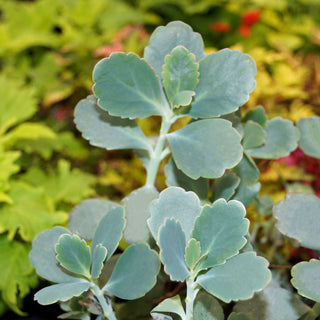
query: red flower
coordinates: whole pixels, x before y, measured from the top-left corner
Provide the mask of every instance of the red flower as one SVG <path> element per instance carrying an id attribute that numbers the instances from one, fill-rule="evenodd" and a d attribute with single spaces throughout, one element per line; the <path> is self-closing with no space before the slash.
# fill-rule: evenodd
<path id="1" fill-rule="evenodd" d="M 256 10 L 249 10 L 244 13 L 241 18 L 242 20 L 242 24 L 249 26 L 251 26 L 257 23 L 260 19 L 260 11 Z"/>
<path id="2" fill-rule="evenodd" d="M 249 26 L 245 24 L 241 24 L 238 29 L 239 32 L 241 36 L 245 38 L 249 37 L 251 33 L 250 28 Z"/>
<path id="3" fill-rule="evenodd" d="M 210 25 L 210 29 L 215 32 L 224 33 L 228 33 L 231 29 L 231 28 L 229 23 L 220 21 L 221 22 L 215 22 Z"/>

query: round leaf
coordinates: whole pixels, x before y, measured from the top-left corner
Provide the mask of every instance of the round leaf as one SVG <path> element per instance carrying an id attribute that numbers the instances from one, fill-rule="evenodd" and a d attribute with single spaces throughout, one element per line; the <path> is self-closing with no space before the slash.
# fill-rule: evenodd
<path id="1" fill-rule="evenodd" d="M 94 83 L 93 90 L 98 99 L 98 105 L 108 112 L 113 116 L 118 116 L 124 118 L 144 118 L 153 115 L 162 115 L 162 94 L 159 80 L 154 71 L 146 61 L 131 53 L 127 55 L 123 53 L 113 53 L 110 57 L 102 60 L 95 66 L 93 73 L 93 79 Z"/>
<path id="2" fill-rule="evenodd" d="M 224 320 L 224 314 L 223 309 L 220 304 L 215 298 L 204 291 L 200 291 L 197 296 L 194 303 L 193 319 L 196 320 Z"/>
<path id="3" fill-rule="evenodd" d="M 259 124 L 260 126 L 265 127 L 267 119 L 264 108 L 261 106 L 257 106 L 254 110 L 250 110 L 247 112 L 242 120 L 244 122 L 246 122 L 250 120 L 255 122 Z"/>
<path id="4" fill-rule="evenodd" d="M 243 148 L 246 149 L 250 149 L 254 148 L 259 147 L 264 144 L 266 140 L 265 138 L 266 134 L 262 127 L 257 123 L 250 120 L 244 126 L 244 136 L 242 142 Z"/>
<path id="5" fill-rule="evenodd" d="M 233 167 L 239 163 L 242 157 L 243 153 L 242 147 L 240 143 L 241 138 L 237 131 L 232 127 L 231 122 L 221 119 L 207 119 L 194 122 L 189 124 L 183 128 L 167 135 L 174 159 L 177 166 L 180 169 L 187 175 L 193 179 L 198 179 L 199 177 L 212 178 L 216 178 L 222 176 L 225 170 Z"/>
<path id="6" fill-rule="evenodd" d="M 299 241 L 301 245 L 316 250 L 320 250 L 320 228 L 319 224 L 320 214 L 320 199 L 312 194 L 294 194 L 287 194 L 286 198 L 275 205 L 273 211 L 274 216 L 278 221 L 276 227 L 284 234 Z"/>

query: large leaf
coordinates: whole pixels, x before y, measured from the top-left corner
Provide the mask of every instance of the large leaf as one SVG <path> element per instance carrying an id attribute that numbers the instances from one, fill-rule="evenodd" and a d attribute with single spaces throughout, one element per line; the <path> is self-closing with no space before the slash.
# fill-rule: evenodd
<path id="1" fill-rule="evenodd" d="M 239 163 L 242 157 L 242 147 L 240 143 L 241 138 L 237 131 L 232 127 L 231 122 L 221 119 L 208 119 L 204 120 L 198 121 L 189 124 L 183 128 L 167 135 L 174 159 L 177 166 L 180 169 L 186 174 L 193 179 L 198 179 L 199 177 L 212 178 L 216 178 L 222 176 L 225 170 L 233 167 Z M 223 139 L 217 138 L 222 136 Z"/>
<path id="2" fill-rule="evenodd" d="M 190 239 L 195 219 L 200 214 L 201 210 L 201 205 L 199 200 L 195 193 L 191 192 L 185 192 L 182 188 L 174 187 L 169 187 L 160 193 L 159 199 L 153 201 L 150 208 L 150 217 L 148 221 L 149 228 L 155 240 L 158 241 L 158 231 L 161 226 L 164 222 L 166 218 L 173 218 L 179 221 L 184 232 L 186 237 L 186 242 Z"/>
<path id="3" fill-rule="evenodd" d="M 276 225 L 279 230 L 284 234 L 295 239 L 300 242 L 302 246 L 317 250 L 320 250 L 320 234 L 319 230 L 320 206 L 320 199 L 312 194 L 304 194 L 294 193 L 292 194 L 287 194 L 286 198 L 275 205 L 273 211 L 274 216 L 278 221 Z"/>
<path id="4" fill-rule="evenodd" d="M 113 116 L 117 116 L 125 118 L 144 118 L 153 115 L 160 115 L 163 113 L 162 106 L 162 94 L 159 80 L 154 71 L 146 61 L 131 53 L 127 55 L 123 53 L 113 53 L 110 57 L 102 60 L 96 65 L 93 74 L 94 85 L 93 90 L 98 99 L 98 105 L 108 112 Z"/>
<path id="5" fill-rule="evenodd" d="M 201 264 L 201 268 L 204 269 L 220 264 L 225 263 L 225 261 L 238 253 L 241 248 L 245 245 L 246 241 L 244 236 L 248 233 L 249 221 L 243 217 L 245 217 L 246 211 L 242 203 L 234 200 L 227 202 L 223 199 L 216 200 L 212 206 L 204 206 L 200 215 L 195 221 L 194 228 L 192 232 L 192 237 L 199 241 L 201 246 L 202 254 L 208 252 L 208 256 Z"/>
<path id="6" fill-rule="evenodd" d="M 298 146 L 299 134 L 299 130 L 295 127 L 291 121 L 278 117 L 271 120 L 267 121 L 265 129 L 266 133 L 266 140 L 265 144 L 260 147 L 248 150 L 247 151 L 248 154 L 256 158 L 271 159 L 275 159 L 289 155 L 291 151 L 295 150 Z"/>
<path id="7" fill-rule="evenodd" d="M 305 297 L 315 301 L 319 303 L 320 301 L 320 261 L 315 259 L 311 259 L 310 261 L 306 262 L 306 261 L 298 263 L 293 267 L 291 271 L 292 277 L 291 281 L 293 285 L 298 291 L 299 294 Z"/>
<path id="8" fill-rule="evenodd" d="M 200 61 L 199 73 L 200 71 L 199 83 L 195 89 L 196 94 L 190 110 L 187 114 L 194 118 L 203 118 L 216 117 L 230 113 L 236 110 L 249 99 L 249 94 L 255 89 L 256 83 L 255 79 L 256 73 L 256 66 L 254 61 L 249 55 L 244 54 L 237 50 L 232 51 L 227 48 L 216 53 L 212 53 Z"/>
<path id="9" fill-rule="evenodd" d="M 157 276 L 160 269 L 160 262 L 157 253 L 149 248 L 149 246 L 145 244 L 135 244 L 126 249 L 117 262 L 110 279 L 104 287 L 103 290 L 107 291 L 119 298 L 132 300 L 141 297 L 155 285 Z"/>
<path id="10" fill-rule="evenodd" d="M 262 290 L 267 285 L 271 278 L 271 273 L 268 268 L 268 260 L 258 256 L 253 252 L 246 252 L 231 258 L 225 264 L 219 265 L 214 267 L 204 274 L 200 275 L 197 280 L 197 283 L 201 285 L 206 291 L 225 302 L 229 302 L 232 300 L 243 300 L 251 298 L 255 292 Z"/>
<path id="11" fill-rule="evenodd" d="M 179 295 L 177 295 L 170 298 L 168 298 L 163 301 L 159 304 L 152 310 L 151 315 L 153 316 L 155 312 L 167 312 L 174 313 L 180 316 L 182 318 L 180 319 L 185 319 L 185 312 L 182 305 L 181 300 Z M 163 318 L 163 320 L 166 320 L 166 318 Z M 154 318 L 157 319 L 157 317 Z"/>
<path id="12" fill-rule="evenodd" d="M 316 158 L 320 158 L 320 143 L 319 139 L 320 135 L 320 116 L 313 116 L 308 118 L 302 118 L 298 120 L 297 125 L 301 135 L 299 143 L 299 147 L 308 155 Z"/>
<path id="13" fill-rule="evenodd" d="M 179 281 L 183 282 L 189 275 L 189 272 L 185 260 L 186 238 L 181 226 L 180 222 L 173 219 L 166 219 L 159 231 L 158 241 L 160 250 L 160 257 L 163 264 L 165 272 L 169 275 L 172 281 Z"/>
<path id="14" fill-rule="evenodd" d="M 75 108 L 74 119 L 77 129 L 81 132 L 83 137 L 89 141 L 91 145 L 107 149 L 107 150 L 122 149 L 140 149 L 149 150 L 150 146 L 146 137 L 137 124 L 135 120 L 123 119 L 111 116 L 97 105 L 97 99 L 93 96 L 88 96 L 87 98 L 80 101 Z"/>
<path id="15" fill-rule="evenodd" d="M 154 186 L 145 186 L 138 189 L 129 194 L 126 198 L 123 199 L 121 203 L 124 207 L 126 220 L 126 226 L 124 232 L 124 237 L 127 243 L 147 242 L 149 240 L 150 232 L 146 222 L 150 215 L 150 205 L 153 199 L 158 198 L 159 194 Z"/>
<path id="16" fill-rule="evenodd" d="M 200 291 L 197 296 L 194 303 L 193 318 L 195 320 L 224 320 L 224 312 L 222 307 L 218 301 L 217 299 L 216 299 L 211 295 L 204 291 Z"/>
<path id="17" fill-rule="evenodd" d="M 205 57 L 203 40 L 200 34 L 193 32 L 192 28 L 188 25 L 180 21 L 175 21 L 167 24 L 167 26 L 161 26 L 156 29 L 151 36 L 149 44 L 144 51 L 144 57 L 151 65 L 155 70 L 158 76 L 161 78 L 164 62 L 165 64 L 165 57 L 170 54 L 173 49 L 178 46 L 182 46 L 186 48 L 189 52 L 194 54 L 197 61 Z"/>

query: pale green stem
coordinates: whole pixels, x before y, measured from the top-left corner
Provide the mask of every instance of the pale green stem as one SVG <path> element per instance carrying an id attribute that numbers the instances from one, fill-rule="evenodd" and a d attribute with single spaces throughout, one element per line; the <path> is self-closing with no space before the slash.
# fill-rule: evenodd
<path id="1" fill-rule="evenodd" d="M 112 308 L 112 305 L 107 302 L 103 294 L 103 291 L 96 285 L 94 284 L 93 283 L 91 288 L 94 294 L 98 300 L 103 311 L 103 316 L 109 320 L 117 320 L 117 319 Z"/>
<path id="2" fill-rule="evenodd" d="M 187 279 L 186 284 L 187 291 L 187 295 L 185 300 L 186 306 L 186 319 L 184 320 L 193 320 L 193 310 L 194 302 L 199 290 L 198 284 L 194 281 L 196 275 L 191 274 Z"/>
<path id="3" fill-rule="evenodd" d="M 315 303 L 315 304 L 311 310 L 300 318 L 298 319 L 302 320 L 317 320 L 320 315 L 320 303 Z"/>

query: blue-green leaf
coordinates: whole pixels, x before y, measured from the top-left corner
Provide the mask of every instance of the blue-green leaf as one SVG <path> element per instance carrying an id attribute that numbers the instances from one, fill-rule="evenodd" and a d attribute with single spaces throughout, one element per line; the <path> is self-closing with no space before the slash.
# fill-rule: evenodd
<path id="1" fill-rule="evenodd" d="M 268 260 L 258 256 L 253 252 L 246 252 L 231 258 L 224 264 L 213 267 L 207 273 L 200 275 L 197 279 L 197 283 L 201 285 L 206 291 L 225 302 L 229 302 L 232 300 L 243 300 L 251 298 L 255 292 L 262 290 L 268 283 L 271 279 L 271 273 L 268 268 Z"/>
<path id="2" fill-rule="evenodd" d="M 251 110 L 248 111 L 245 115 L 242 120 L 244 122 L 246 122 L 250 120 L 255 122 L 259 124 L 260 126 L 265 127 L 267 119 L 264 108 L 261 106 L 257 106 L 255 109 Z"/>
<path id="3" fill-rule="evenodd" d="M 161 26 L 156 29 L 151 36 L 149 44 L 145 49 L 144 54 L 145 59 L 148 61 L 155 70 L 158 76 L 161 78 L 163 67 L 165 63 L 165 57 L 170 54 L 173 49 L 178 46 L 182 46 L 186 48 L 189 52 L 194 54 L 197 61 L 205 57 L 203 40 L 200 34 L 193 32 L 192 28 L 188 25 L 180 21 L 175 21 L 167 24 L 167 26 Z"/>
<path id="4" fill-rule="evenodd" d="M 175 187 L 169 187 L 160 193 L 159 199 L 153 201 L 150 208 L 150 217 L 147 222 L 148 222 L 149 228 L 155 240 L 158 241 L 158 231 L 161 226 L 164 222 L 166 218 L 173 218 L 179 221 L 184 232 L 186 237 L 186 241 L 189 241 L 193 227 L 195 219 L 200 214 L 201 210 L 201 206 L 200 201 L 196 194 L 192 192 L 187 192 L 181 188 Z"/>
<path id="5" fill-rule="evenodd" d="M 158 239 L 160 251 L 160 257 L 163 264 L 165 272 L 169 275 L 172 281 L 179 281 L 183 282 L 189 275 L 189 272 L 185 260 L 186 238 L 181 226 L 181 224 L 173 219 L 165 219 L 164 225 L 160 226 Z"/>
<path id="6" fill-rule="evenodd" d="M 151 315 L 154 320 L 172 320 L 172 317 L 167 315 L 154 312 L 152 312 Z"/>
<path id="7" fill-rule="evenodd" d="M 223 309 L 218 300 L 213 297 L 213 296 L 202 290 L 198 293 L 194 303 L 193 319 L 196 320 L 223 320 L 225 319 Z"/>
<path id="8" fill-rule="evenodd" d="M 316 250 L 320 250 L 320 230 L 319 226 L 320 214 L 320 199 L 312 194 L 293 193 L 291 194 L 287 194 L 286 198 L 275 205 L 273 211 L 274 216 L 278 221 L 276 225 L 279 230 L 284 234 L 299 241 L 301 245 Z"/>
<path id="9" fill-rule="evenodd" d="M 239 163 L 242 157 L 243 153 L 242 147 L 240 143 L 241 138 L 237 131 L 232 127 L 231 122 L 221 119 L 207 119 L 194 122 L 189 124 L 183 128 L 167 135 L 174 159 L 177 166 L 180 169 L 187 175 L 193 179 L 198 179 L 199 177 L 210 178 L 216 178 L 222 176 L 225 170 L 233 167 Z"/>
<path id="10" fill-rule="evenodd" d="M 223 198 L 228 201 L 235 194 L 236 190 L 236 189 L 239 185 L 241 180 L 234 172 L 228 172 L 221 177 L 215 180 L 214 183 L 212 190 L 212 201 L 219 200 L 217 199 Z"/>
<path id="11" fill-rule="evenodd" d="M 177 295 L 170 298 L 168 298 L 163 301 L 159 304 L 152 310 L 151 315 L 153 316 L 155 312 L 167 312 L 174 313 L 180 316 L 182 318 L 180 319 L 185 319 L 185 312 L 182 305 L 181 300 L 179 295 Z M 165 320 L 166 318 L 162 319 Z"/>
<path id="12" fill-rule="evenodd" d="M 105 111 L 100 108 L 97 104 L 97 98 L 93 96 L 88 96 L 87 98 L 80 101 L 75 108 L 74 117 L 74 121 L 78 130 L 81 132 L 83 137 L 90 142 L 91 145 L 107 149 L 107 150 L 124 149 L 137 149 L 150 150 L 150 144 L 135 120 L 123 119 L 119 117 L 115 117 L 110 115 Z"/>
<path id="13" fill-rule="evenodd" d="M 245 217 L 246 211 L 242 203 L 234 200 L 227 202 L 223 199 L 216 200 L 212 206 L 204 206 L 200 215 L 196 220 L 192 233 L 192 237 L 199 241 L 201 246 L 202 254 L 208 252 L 208 256 L 201 264 L 201 268 L 204 269 L 223 263 L 228 259 L 236 255 L 246 242 L 245 236 L 248 232 L 249 222 Z"/>
<path id="14" fill-rule="evenodd" d="M 250 93 L 255 89 L 256 83 L 255 79 L 256 73 L 256 66 L 254 61 L 249 55 L 244 54 L 237 50 L 232 51 L 228 49 L 224 49 L 216 53 L 212 53 L 200 61 L 199 73 L 200 71 L 199 83 L 195 89 L 196 94 L 190 110 L 187 114 L 194 118 L 203 118 L 216 117 L 233 112 L 248 101 Z"/>
<path id="15" fill-rule="evenodd" d="M 155 251 L 150 249 L 148 245 L 140 243 L 142 244 L 138 244 L 132 245 L 126 249 L 117 262 L 113 271 L 110 279 L 104 287 L 103 290 L 107 291 L 119 298 L 131 300 L 141 297 L 155 285 L 157 276 L 160 269 L 160 263 L 158 255 Z"/>
<path id="16" fill-rule="evenodd" d="M 191 239 L 190 239 L 185 249 L 185 259 L 187 267 L 191 270 L 193 270 L 199 260 L 201 256 L 201 247 L 200 242 L 193 238 Z"/>
<path id="17" fill-rule="evenodd" d="M 144 118 L 153 115 L 159 115 L 163 114 L 162 105 L 162 94 L 159 80 L 154 71 L 147 62 L 136 55 L 132 53 L 127 54 L 121 53 L 113 53 L 110 57 L 102 60 L 96 65 L 93 74 L 93 79 L 94 83 L 93 90 L 98 99 L 98 105 L 105 110 L 109 112 L 110 115 L 125 118 Z"/>
<path id="18" fill-rule="evenodd" d="M 250 149 L 259 147 L 264 144 L 266 140 L 265 135 L 266 137 L 266 133 L 262 127 L 257 123 L 250 120 L 244 126 L 244 134 L 243 138 L 242 143 L 244 149 Z"/>
<path id="19" fill-rule="evenodd" d="M 93 279 L 97 279 L 99 276 L 101 272 L 103 267 L 103 263 L 105 260 L 107 256 L 107 250 L 101 243 L 92 248 L 93 253 L 94 253 L 92 257 L 92 263 L 91 276 Z"/>

